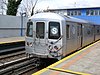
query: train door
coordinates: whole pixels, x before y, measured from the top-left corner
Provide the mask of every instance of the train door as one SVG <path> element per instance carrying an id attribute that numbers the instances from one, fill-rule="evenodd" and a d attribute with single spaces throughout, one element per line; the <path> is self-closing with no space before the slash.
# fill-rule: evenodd
<path id="1" fill-rule="evenodd" d="M 78 24 L 77 27 L 77 37 L 78 49 L 82 47 L 82 24 Z"/>
<path id="2" fill-rule="evenodd" d="M 66 39 L 67 37 L 66 44 L 67 42 L 66 47 L 67 48 L 66 53 L 68 54 L 76 50 L 77 48 L 77 32 L 76 34 L 77 28 L 77 24 L 76 23 L 68 22 L 67 21 L 66 30 Z"/>
<path id="3" fill-rule="evenodd" d="M 96 36 L 95 32 L 96 34 L 95 29 L 95 25 L 93 25 L 93 30 L 94 42 L 95 40 L 95 34 Z"/>
<path id="4" fill-rule="evenodd" d="M 35 53 L 40 54 L 38 55 L 46 54 L 47 47 L 46 44 L 46 33 L 45 35 L 46 31 L 46 27 L 47 29 L 46 25 L 47 26 L 45 21 L 41 21 L 43 22 L 39 21 L 40 22 L 37 21 L 36 20 L 33 30 L 34 37 L 33 35 L 34 41 L 34 47 L 33 45 Z"/>

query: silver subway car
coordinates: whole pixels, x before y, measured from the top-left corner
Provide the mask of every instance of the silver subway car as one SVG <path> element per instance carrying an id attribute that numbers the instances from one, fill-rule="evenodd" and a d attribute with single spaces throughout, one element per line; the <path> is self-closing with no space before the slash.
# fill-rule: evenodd
<path id="1" fill-rule="evenodd" d="M 83 47 L 84 46 L 85 46 L 91 43 L 100 38 L 100 32 L 98 31 L 99 32 L 98 35 L 95 34 L 96 28 L 95 24 L 93 24 L 84 20 L 82 20 L 75 18 L 67 16 L 63 16 L 55 13 L 39 13 L 34 15 L 30 18 L 29 19 L 27 23 L 26 36 L 25 43 L 26 53 L 31 54 L 29 55 L 34 55 L 35 57 L 46 58 L 51 58 L 60 59 L 67 55 L 68 54 Z M 98 26 L 100 30 L 100 26 L 98 24 Z M 95 36 L 97 37 L 95 40 Z"/>

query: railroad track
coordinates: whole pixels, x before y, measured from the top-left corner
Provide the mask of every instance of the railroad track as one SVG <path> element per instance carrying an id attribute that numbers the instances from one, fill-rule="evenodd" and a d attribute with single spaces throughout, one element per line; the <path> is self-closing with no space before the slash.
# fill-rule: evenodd
<path id="1" fill-rule="evenodd" d="M 21 43 L 20 41 L 19 43 L 15 43 L 7 44 L 9 43 L 2 45 L 4 44 L 0 44 L 0 75 L 30 75 L 35 72 L 49 65 L 45 65 L 48 63 L 43 63 L 46 61 L 42 61 L 38 58 L 36 58 L 31 55 L 30 57 L 26 55 L 28 54 L 25 53 L 25 49 L 24 42 Z"/>
<path id="2" fill-rule="evenodd" d="M 4 63 L 15 60 L 16 59 L 20 58 L 20 56 L 23 57 L 21 56 L 25 56 L 25 49 L 24 42 L 16 42 L 12 43 L 0 44 L 0 64 L 3 63 Z"/>
<path id="3" fill-rule="evenodd" d="M 0 56 L 0 75 L 21 75 L 28 72 L 28 71 L 33 70 L 37 68 L 37 66 L 39 66 L 38 58 L 34 58 L 33 56 L 28 57 L 27 55 L 26 57 L 25 50 L 20 51 L 15 53 L 13 53 L 6 55 L 8 54 Z"/>
<path id="4" fill-rule="evenodd" d="M 23 51 L 21 51 L 13 53 L 0 56 L 0 63 L 4 63 L 18 59 L 26 56 L 24 49 Z"/>
<path id="5" fill-rule="evenodd" d="M 22 58 L 8 62 L 0 64 L 0 75 L 15 75 L 13 74 L 19 75 L 23 74 L 29 71 L 30 70 L 35 69 L 38 65 L 39 67 L 39 63 L 37 63 L 38 59 L 33 57 L 28 58 L 30 57 L 24 57 Z"/>
<path id="6" fill-rule="evenodd" d="M 30 71 L 33 70 L 37 69 L 37 68 L 40 64 L 39 59 L 38 58 L 34 58 L 33 56 L 28 57 L 25 52 L 25 48 L 23 47 L 25 47 L 23 43 L 22 42 L 20 46 L 20 43 L 15 43 L 13 44 L 7 44 L 1 45 L 0 43 L 0 75 L 21 75 Z"/>
<path id="7" fill-rule="evenodd" d="M 46 67 L 46 63 L 43 63 L 41 66 L 41 62 L 39 58 L 34 58 L 32 55 L 29 57 L 26 55 L 24 50 L 19 52 L 18 52 L 7 55 L 8 56 L 5 55 L 1 57 L 0 58 L 0 75 L 30 75 L 35 72 L 45 67 Z"/>

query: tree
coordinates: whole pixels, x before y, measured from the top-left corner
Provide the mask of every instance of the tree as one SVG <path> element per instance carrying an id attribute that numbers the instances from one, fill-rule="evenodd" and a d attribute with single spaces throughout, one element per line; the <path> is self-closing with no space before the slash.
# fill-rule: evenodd
<path id="1" fill-rule="evenodd" d="M 0 0 L 0 12 L 2 15 L 6 14 L 7 6 L 7 0 Z"/>
<path id="2" fill-rule="evenodd" d="M 38 3 L 40 1 L 38 0 L 23 0 L 21 3 L 20 7 L 19 5 L 18 13 L 16 14 L 21 15 L 20 13 L 26 13 L 26 14 L 28 17 L 34 14 L 35 13 L 34 9 Z"/>
<path id="3" fill-rule="evenodd" d="M 34 15 L 34 9 L 36 5 L 38 0 L 36 0 L 36 1 L 33 7 L 32 8 L 31 16 Z"/>
<path id="4" fill-rule="evenodd" d="M 11 15 L 16 16 L 17 12 L 17 10 L 22 0 L 8 0 L 7 11 L 7 15 Z"/>

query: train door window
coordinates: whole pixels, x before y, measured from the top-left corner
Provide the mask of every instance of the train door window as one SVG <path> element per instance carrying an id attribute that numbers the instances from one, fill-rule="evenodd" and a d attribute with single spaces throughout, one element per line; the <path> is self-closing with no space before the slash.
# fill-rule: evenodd
<path id="1" fill-rule="evenodd" d="M 99 34 L 99 29 L 97 29 L 97 34 Z"/>
<path id="2" fill-rule="evenodd" d="M 79 36 L 79 31 L 80 33 L 79 29 L 80 31 L 79 26 L 77 26 L 77 36 Z"/>
<path id="3" fill-rule="evenodd" d="M 43 22 L 37 22 L 36 25 L 36 37 L 39 38 L 43 39 L 45 34 L 45 23 Z"/>
<path id="4" fill-rule="evenodd" d="M 93 35 L 94 29 L 93 25 L 92 27 L 91 25 L 91 35 Z"/>
<path id="5" fill-rule="evenodd" d="M 73 24 L 72 29 L 72 33 L 75 34 L 75 28 Z"/>
<path id="6" fill-rule="evenodd" d="M 68 40 L 70 37 L 70 25 L 66 25 L 66 36 Z"/>
<path id="7" fill-rule="evenodd" d="M 58 22 L 49 22 L 49 34 L 48 35 L 49 39 L 58 39 L 59 38 L 61 34 L 60 33 L 60 23 Z"/>
<path id="8" fill-rule="evenodd" d="M 90 35 L 91 33 L 91 32 L 90 28 L 87 28 L 87 34 Z"/>
<path id="9" fill-rule="evenodd" d="M 81 36 L 82 34 L 82 24 L 80 23 L 78 23 L 77 30 L 77 36 Z"/>
<path id="10" fill-rule="evenodd" d="M 33 23 L 32 22 L 28 22 L 27 25 L 27 27 L 26 36 L 31 37 L 33 36 Z"/>

